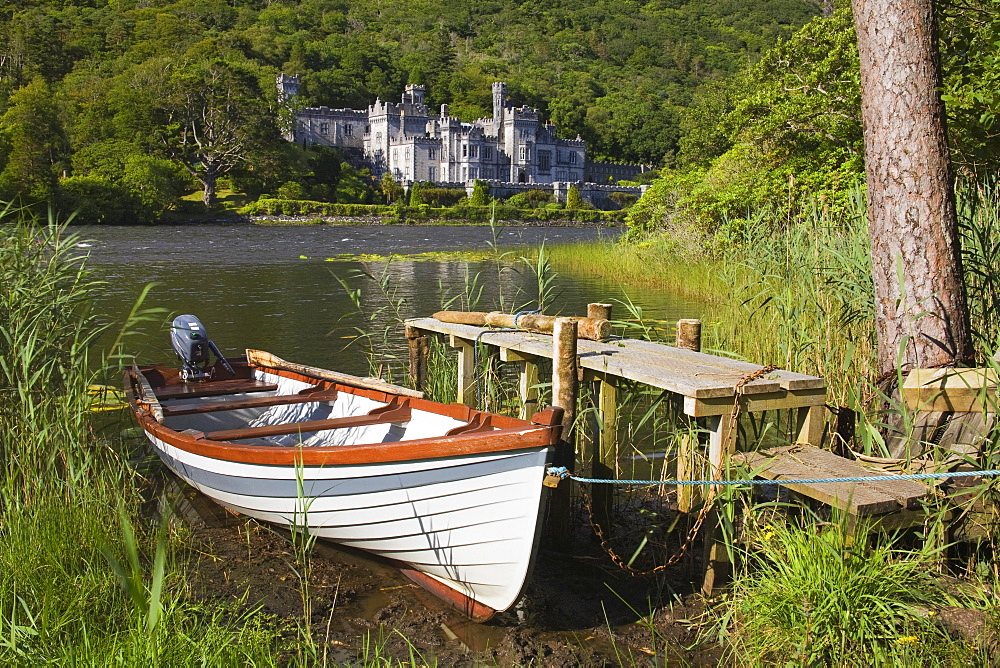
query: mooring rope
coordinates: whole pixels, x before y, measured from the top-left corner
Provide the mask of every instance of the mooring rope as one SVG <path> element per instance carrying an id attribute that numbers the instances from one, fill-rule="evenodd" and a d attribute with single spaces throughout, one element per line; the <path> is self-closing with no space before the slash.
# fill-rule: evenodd
<path id="1" fill-rule="evenodd" d="M 758 479 L 715 480 L 626 480 L 586 478 L 570 474 L 565 467 L 548 467 L 547 473 L 566 479 L 571 479 L 578 482 L 594 484 L 647 485 L 707 486 L 714 485 L 728 486 L 749 485 L 773 485 L 875 482 L 936 479 L 942 478 L 987 477 L 1000 476 L 1000 469 L 951 472 L 938 472 L 911 474 L 890 474 L 866 476 L 831 478 L 779 479 L 772 480 Z"/>

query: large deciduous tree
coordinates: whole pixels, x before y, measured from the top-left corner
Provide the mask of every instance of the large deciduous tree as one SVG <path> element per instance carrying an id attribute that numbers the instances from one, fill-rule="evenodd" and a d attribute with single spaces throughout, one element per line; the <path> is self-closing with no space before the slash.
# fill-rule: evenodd
<path id="1" fill-rule="evenodd" d="M 945 128 L 944 111 L 939 92 L 941 80 L 932 0 L 852 0 L 859 45 L 866 171 L 880 371 L 887 374 L 900 362 L 908 368 L 954 365 L 972 357 L 968 310 L 964 291 L 953 186 Z"/>
<path id="2" fill-rule="evenodd" d="M 269 96 L 263 93 L 257 75 L 249 66 L 217 60 L 195 62 L 176 72 L 171 81 L 171 96 L 165 103 L 165 123 L 157 130 L 167 154 L 182 165 L 204 188 L 203 202 L 208 206 L 215 205 L 217 180 L 259 152 L 281 139 L 268 103 Z"/>

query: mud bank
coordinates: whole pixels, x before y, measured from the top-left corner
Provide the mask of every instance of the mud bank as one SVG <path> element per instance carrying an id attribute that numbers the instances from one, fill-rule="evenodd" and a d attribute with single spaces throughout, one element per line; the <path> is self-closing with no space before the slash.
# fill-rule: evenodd
<path id="1" fill-rule="evenodd" d="M 245 601 L 244 605 L 279 619 L 290 645 L 302 637 L 305 620 L 301 575 L 308 572 L 308 622 L 313 640 L 331 664 L 354 663 L 367 656 L 409 663 L 415 654 L 421 663 L 455 666 L 662 665 L 716 664 L 720 654 L 718 646 L 698 644 L 696 625 L 704 610 L 701 600 L 691 592 L 684 568 L 657 579 L 633 578 L 616 569 L 582 533 L 572 556 L 542 549 L 525 596 L 515 609 L 502 613 L 486 624 L 475 624 L 401 576 L 394 568 L 320 541 L 307 562 L 297 558 L 289 534 L 251 519 L 231 514 L 199 494 L 170 484 L 178 519 L 185 524 L 191 549 L 189 591 L 196 600 Z"/>

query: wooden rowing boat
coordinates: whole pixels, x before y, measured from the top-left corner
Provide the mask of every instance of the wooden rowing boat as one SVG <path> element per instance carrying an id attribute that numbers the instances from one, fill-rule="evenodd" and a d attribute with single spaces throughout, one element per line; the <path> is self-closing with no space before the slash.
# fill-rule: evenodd
<path id="1" fill-rule="evenodd" d="M 132 367 L 124 374 L 128 402 L 161 459 L 174 473 L 217 502 L 234 511 L 372 553 L 396 563 L 406 575 L 480 622 L 512 605 L 518 600 L 535 557 L 545 468 L 559 436 L 561 413 L 556 407 L 542 410 L 529 421 L 474 410 L 464 405 L 435 403 L 408 389 L 287 362 L 261 351 L 247 351 L 247 362 L 230 364 L 231 372 L 217 364 L 209 380 L 183 381 L 178 370 L 161 366 Z"/>

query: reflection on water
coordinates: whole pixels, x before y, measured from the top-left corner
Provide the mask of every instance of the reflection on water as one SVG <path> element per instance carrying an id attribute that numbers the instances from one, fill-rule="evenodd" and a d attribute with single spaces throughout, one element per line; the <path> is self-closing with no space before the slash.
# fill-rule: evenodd
<path id="1" fill-rule="evenodd" d="M 425 316 L 443 308 L 512 311 L 533 306 L 537 292 L 535 276 L 524 265 L 501 269 L 491 262 L 450 262 L 404 259 L 363 263 L 325 260 L 340 254 L 407 255 L 434 251 L 485 250 L 495 241 L 489 228 L 481 226 L 366 227 L 362 226 L 233 226 L 92 227 L 81 231 L 88 240 L 91 266 L 110 283 L 105 302 L 97 306 L 111 317 L 122 317 L 146 283 L 155 283 L 145 305 L 165 308 L 171 316 L 191 312 L 201 319 L 220 348 L 237 356 L 244 347 L 263 348 L 287 359 L 354 373 L 368 373 L 367 363 L 359 350 L 343 347 L 355 327 L 367 326 L 338 278 L 360 293 L 363 309 L 370 314 L 399 299 L 401 317 Z M 624 288 L 614 280 L 557 277 L 558 298 L 549 313 L 584 314 L 588 302 L 630 299 L 655 318 L 697 317 L 701 306 L 669 296 Z M 520 227 L 505 229 L 495 242 L 504 248 L 614 239 L 618 232 L 608 229 Z M 142 361 L 168 361 L 174 359 L 162 324 L 144 328 L 153 335 L 133 347 Z M 388 273 L 388 294 L 383 294 L 376 282 L 357 277 L 362 270 L 378 276 Z M 379 314 L 377 329 L 393 324 L 394 314 L 387 309 Z M 402 331 L 396 338 L 403 349 Z"/>

